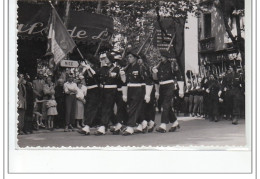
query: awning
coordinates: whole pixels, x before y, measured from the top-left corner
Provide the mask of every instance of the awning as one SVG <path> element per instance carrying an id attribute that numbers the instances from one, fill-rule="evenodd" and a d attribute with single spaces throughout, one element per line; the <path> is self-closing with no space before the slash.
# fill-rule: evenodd
<path id="1" fill-rule="evenodd" d="M 51 7 L 47 2 L 37 3 L 24 2 L 18 1 L 18 26 L 17 24 L 18 32 L 18 36 L 23 39 L 30 39 L 34 38 L 39 39 L 46 39 L 46 34 L 45 30 L 48 25 L 50 15 Z M 109 35 L 113 34 L 113 19 L 109 17 L 103 15 L 85 12 L 86 11 L 72 11 L 71 9 L 68 21 L 68 30 L 72 37 L 76 41 L 88 42 L 95 40 L 91 37 L 98 36 L 103 31 L 107 29 Z M 57 9 L 58 12 L 62 19 L 63 19 L 64 10 Z"/>

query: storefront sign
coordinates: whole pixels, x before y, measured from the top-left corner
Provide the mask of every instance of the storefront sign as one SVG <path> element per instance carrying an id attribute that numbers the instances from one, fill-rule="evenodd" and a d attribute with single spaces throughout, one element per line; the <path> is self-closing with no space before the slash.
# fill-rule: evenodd
<path id="1" fill-rule="evenodd" d="M 77 61 L 67 60 L 62 60 L 60 64 L 62 68 L 63 67 L 76 68 L 80 65 L 79 64 Z"/>

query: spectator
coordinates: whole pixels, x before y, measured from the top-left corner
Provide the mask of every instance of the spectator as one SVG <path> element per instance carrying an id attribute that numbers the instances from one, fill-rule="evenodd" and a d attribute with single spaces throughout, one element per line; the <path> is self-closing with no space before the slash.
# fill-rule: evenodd
<path id="1" fill-rule="evenodd" d="M 48 129 L 52 131 L 53 131 L 54 128 L 53 123 L 54 115 L 55 117 L 58 113 L 57 112 L 57 108 L 56 110 L 57 103 L 56 103 L 54 95 L 53 94 L 51 98 L 46 104 L 46 106 L 48 110 L 47 109 L 48 123 Z"/>
<path id="2" fill-rule="evenodd" d="M 57 109 L 58 115 L 56 116 L 56 120 L 54 121 L 54 125 L 56 128 L 63 127 L 64 129 L 65 119 L 64 121 L 65 117 L 65 95 L 63 85 L 64 85 L 64 81 L 63 79 L 59 79 L 56 87 L 55 88 L 55 99 L 57 103 Z"/>
<path id="3" fill-rule="evenodd" d="M 72 123 L 73 124 L 74 124 L 75 114 L 76 96 L 77 91 L 77 87 L 76 83 L 73 82 L 74 78 L 72 73 L 70 73 L 68 79 L 68 80 L 64 85 L 64 90 L 66 95 L 65 100 L 65 106 L 66 112 L 65 116 L 66 124 L 64 131 L 64 132 L 68 132 L 70 128 L 72 131 L 73 129 Z"/>
<path id="4" fill-rule="evenodd" d="M 86 103 L 85 99 L 84 99 L 87 93 L 87 88 L 83 85 L 83 81 L 80 81 L 78 84 L 77 92 L 76 97 L 77 98 L 75 112 L 75 117 L 76 123 L 77 128 L 81 129 L 81 128 L 80 124 L 84 124 L 82 122 L 84 118 L 84 104 Z"/>
<path id="5" fill-rule="evenodd" d="M 52 78 L 51 77 L 47 77 L 46 82 L 46 84 L 44 84 L 43 89 L 43 95 L 44 93 L 43 98 L 44 100 L 48 100 L 51 99 L 52 95 L 54 95 L 55 94 L 54 85 L 52 82 Z M 43 102 L 42 111 L 43 118 L 45 121 L 45 127 L 47 124 L 47 110 L 46 103 L 48 102 Z"/>
<path id="6" fill-rule="evenodd" d="M 18 92 L 18 123 L 19 121 L 18 126 L 18 135 L 22 135 L 25 133 L 23 132 L 24 122 L 25 112 L 27 104 L 26 103 L 26 89 L 25 85 L 26 81 L 25 82 L 24 76 L 23 74 L 19 74 L 18 87 L 19 91 Z"/>
<path id="7" fill-rule="evenodd" d="M 33 88 L 31 80 L 29 75 L 27 73 L 25 76 L 26 83 L 25 88 L 26 86 L 26 102 L 27 106 L 25 112 L 24 130 L 24 134 L 33 133 L 33 117 L 34 103 L 33 92 Z"/>

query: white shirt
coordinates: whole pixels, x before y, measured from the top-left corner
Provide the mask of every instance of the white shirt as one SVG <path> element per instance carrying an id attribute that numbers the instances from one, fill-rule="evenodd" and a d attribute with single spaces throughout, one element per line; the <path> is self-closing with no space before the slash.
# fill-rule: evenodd
<path id="1" fill-rule="evenodd" d="M 76 83 L 73 82 L 69 83 L 71 82 L 66 82 L 64 85 L 64 90 L 66 94 L 75 94 L 77 93 L 72 91 L 74 90 L 77 90 L 77 86 Z"/>
<path id="2" fill-rule="evenodd" d="M 83 85 L 82 86 L 81 88 L 77 88 L 77 92 L 76 97 L 83 100 L 87 93 L 87 87 Z"/>

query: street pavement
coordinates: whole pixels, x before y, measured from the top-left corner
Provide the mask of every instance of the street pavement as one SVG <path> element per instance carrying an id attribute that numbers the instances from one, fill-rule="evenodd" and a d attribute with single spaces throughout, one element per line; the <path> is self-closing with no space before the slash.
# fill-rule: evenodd
<path id="1" fill-rule="evenodd" d="M 164 147 L 169 146 L 198 146 L 202 145 L 207 146 L 215 145 L 222 146 L 242 146 L 246 145 L 245 124 L 245 119 L 239 120 L 239 125 L 232 125 L 231 121 L 223 120 L 216 122 L 211 122 L 202 118 L 190 117 L 177 117 L 181 128 L 175 132 L 159 133 L 155 131 L 153 133 L 139 134 L 135 134 L 131 136 L 113 135 L 108 131 L 105 136 L 93 136 L 95 129 L 91 129 L 91 135 L 87 136 L 82 135 L 75 131 L 73 132 L 63 132 L 63 129 L 57 129 L 53 131 L 43 130 L 36 131 L 32 134 L 18 136 L 18 145 L 22 148 L 27 146 L 34 147 L 38 146 L 45 147 L 62 147 L 60 146 L 69 147 L 86 147 L 123 146 L 134 146 L 138 147 L 145 146 L 151 146 L 153 147 L 160 146 Z M 160 114 L 156 114 L 156 122 L 158 127 L 160 123 Z M 170 123 L 167 127 L 167 131 L 171 127 Z"/>

